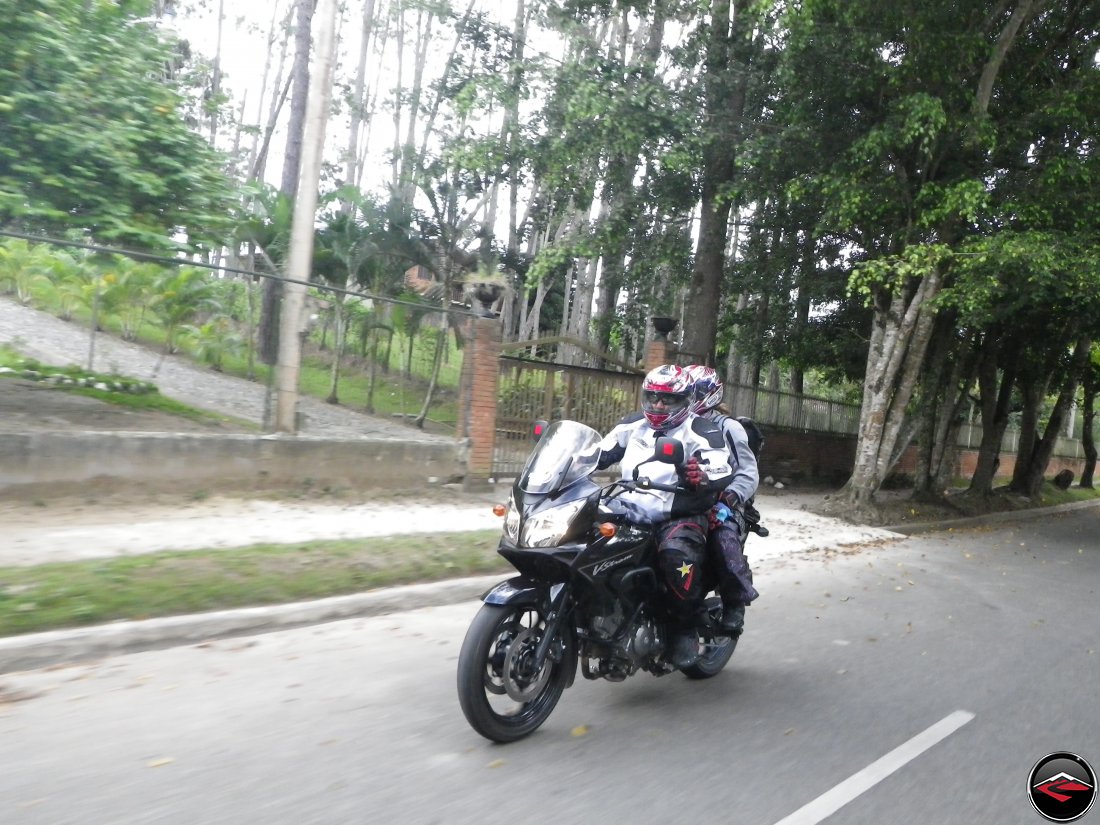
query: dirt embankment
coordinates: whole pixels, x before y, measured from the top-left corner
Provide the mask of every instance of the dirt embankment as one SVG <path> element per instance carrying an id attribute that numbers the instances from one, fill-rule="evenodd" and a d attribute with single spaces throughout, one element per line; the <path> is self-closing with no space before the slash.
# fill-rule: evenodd
<path id="1" fill-rule="evenodd" d="M 247 427 L 213 419 L 196 420 L 166 412 L 138 410 L 74 393 L 48 384 L 18 379 L 0 379 L 0 433 L 19 433 L 69 431 L 178 432 L 182 433 L 251 432 Z"/>

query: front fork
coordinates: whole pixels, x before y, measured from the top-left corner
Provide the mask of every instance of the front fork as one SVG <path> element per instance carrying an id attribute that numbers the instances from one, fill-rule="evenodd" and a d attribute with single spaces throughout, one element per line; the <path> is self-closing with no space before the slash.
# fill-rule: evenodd
<path id="1" fill-rule="evenodd" d="M 551 585 L 549 589 L 549 605 L 545 599 L 545 584 L 539 584 L 523 577 L 516 577 L 499 584 L 482 597 L 485 602 L 491 604 L 518 606 L 528 606 L 540 610 L 545 607 L 543 635 L 540 639 L 531 662 L 531 673 L 538 674 L 551 654 L 555 639 L 561 638 L 562 665 L 568 669 L 567 688 L 573 684 L 577 667 L 577 644 L 574 630 L 570 624 L 573 609 L 572 588 L 569 583 Z"/>

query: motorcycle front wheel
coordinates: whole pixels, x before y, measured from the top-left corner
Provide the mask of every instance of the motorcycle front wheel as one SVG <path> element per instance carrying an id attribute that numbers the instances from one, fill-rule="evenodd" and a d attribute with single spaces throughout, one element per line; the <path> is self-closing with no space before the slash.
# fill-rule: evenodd
<path id="1" fill-rule="evenodd" d="M 715 676 L 722 671 L 732 656 L 736 648 L 739 636 L 716 636 L 710 639 L 701 639 L 702 651 L 699 660 L 693 665 L 682 669 L 684 675 L 691 679 L 706 679 Z M 720 622 L 722 613 L 722 605 L 720 599 L 714 597 L 706 599 L 706 606 L 714 623 Z"/>
<path id="2" fill-rule="evenodd" d="M 469 724 L 485 738 L 502 743 L 515 741 L 533 732 L 548 718 L 564 690 L 569 673 L 563 660 L 564 646 L 554 649 L 537 672 L 533 666 L 534 654 L 545 629 L 544 617 L 531 605 L 497 605 L 483 604 L 468 630 L 459 655 L 457 679 L 460 705 Z"/>

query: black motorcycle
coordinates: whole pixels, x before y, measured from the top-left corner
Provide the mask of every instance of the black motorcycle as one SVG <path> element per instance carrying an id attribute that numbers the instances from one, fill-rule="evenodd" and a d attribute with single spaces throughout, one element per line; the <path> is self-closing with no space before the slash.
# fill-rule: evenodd
<path id="1" fill-rule="evenodd" d="M 546 429 L 513 488 L 498 550 L 521 574 L 489 590 L 465 637 L 458 661 L 458 695 L 466 719 L 477 732 L 494 742 L 512 742 L 533 732 L 548 718 L 564 690 L 573 684 L 579 663 L 584 678 L 621 681 L 642 669 L 658 677 L 675 671 L 665 651 L 671 625 L 665 583 L 657 573 L 655 528 L 634 524 L 614 507 L 614 500 L 627 490 L 683 491 L 677 486 L 656 484 L 634 470 L 634 478 L 600 486 L 591 477 L 596 469 L 600 433 L 583 424 L 562 420 Z M 711 595 L 697 621 L 702 656 L 683 672 L 689 679 L 709 679 L 721 671 L 734 652 L 738 638 L 722 634 L 719 628 L 722 610 L 720 599 Z M 684 448 L 679 440 L 658 437 L 653 461 L 684 465 Z M 716 581 L 712 570 L 704 570 L 704 592 L 710 593 Z"/>

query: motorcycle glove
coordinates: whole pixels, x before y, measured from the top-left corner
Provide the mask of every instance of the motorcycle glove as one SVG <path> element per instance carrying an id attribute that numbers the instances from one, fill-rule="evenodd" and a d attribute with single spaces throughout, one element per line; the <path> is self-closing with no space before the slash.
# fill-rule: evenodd
<path id="1" fill-rule="evenodd" d="M 694 489 L 704 484 L 709 480 L 707 475 L 700 465 L 697 458 L 693 456 L 686 462 L 684 470 L 684 480 L 687 486 Z"/>

